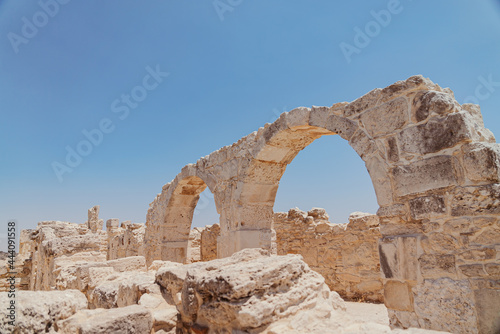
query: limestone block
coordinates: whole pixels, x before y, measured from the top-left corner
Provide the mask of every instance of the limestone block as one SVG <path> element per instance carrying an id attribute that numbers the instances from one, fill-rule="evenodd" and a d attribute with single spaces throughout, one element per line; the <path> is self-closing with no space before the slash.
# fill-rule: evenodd
<path id="1" fill-rule="evenodd" d="M 310 125 L 309 124 L 309 118 L 311 109 L 303 107 L 299 107 L 292 110 L 286 114 L 286 124 L 288 128 L 302 127 Z"/>
<path id="2" fill-rule="evenodd" d="M 362 159 L 366 161 L 366 158 L 372 155 L 377 151 L 377 147 L 374 141 L 368 137 L 364 130 L 358 129 L 349 140 L 349 143 Z"/>
<path id="3" fill-rule="evenodd" d="M 364 111 L 372 107 L 376 106 L 377 102 L 380 97 L 382 89 L 376 88 L 363 96 L 357 99 L 345 106 L 344 111 L 344 115 L 347 117 L 353 116 L 359 114 Z"/>
<path id="4" fill-rule="evenodd" d="M 316 220 L 329 220 L 329 217 L 325 209 L 321 208 L 313 208 L 307 212 L 307 216 L 311 216 L 312 217 Z"/>
<path id="5" fill-rule="evenodd" d="M 327 123 L 329 117 L 331 113 L 330 114 L 330 109 L 329 107 L 319 106 L 313 106 L 311 109 L 310 113 L 309 122 L 310 125 L 316 127 L 324 128 Z"/>
<path id="6" fill-rule="evenodd" d="M 401 129 L 409 122 L 408 107 L 408 103 L 406 98 L 401 97 L 387 103 L 380 105 L 365 112 L 359 117 L 366 130 L 372 138 L 392 134 L 397 130 Z"/>
<path id="7" fill-rule="evenodd" d="M 327 119 L 325 126 L 327 129 L 341 136 L 343 139 L 348 140 L 353 136 L 358 127 L 357 123 L 349 119 L 342 116 L 336 115 L 330 115 Z"/>
<path id="8" fill-rule="evenodd" d="M 447 278 L 442 278 L 433 280 L 425 280 L 424 284 L 418 285 L 413 288 L 415 311 L 420 319 L 427 319 L 423 325 L 428 329 L 437 330 L 449 331 L 453 333 L 478 333 L 477 328 L 477 317 L 474 311 L 475 308 L 474 295 L 469 283 L 467 280 L 454 280 Z"/>
<path id="9" fill-rule="evenodd" d="M 472 137 L 470 120 L 465 113 L 455 113 L 444 117 L 437 117 L 429 119 L 426 123 L 406 128 L 398 134 L 398 140 L 400 144 L 400 149 L 405 152 L 410 153 L 414 153 L 423 155 L 440 151 L 444 149 L 452 147 L 460 143 L 471 139 Z"/>
<path id="10" fill-rule="evenodd" d="M 389 168 L 386 162 L 379 158 L 375 156 L 366 160 L 366 167 L 370 175 L 374 188 L 379 206 L 387 206 L 393 204 L 393 188 L 391 180 L 389 176 Z"/>
<path id="11" fill-rule="evenodd" d="M 393 99 L 398 96 L 405 95 L 413 91 L 420 90 L 433 90 L 442 91 L 442 89 L 436 84 L 421 75 L 414 75 L 403 81 L 398 81 L 391 85 L 386 87 L 381 90 L 381 95 L 379 103 L 382 103 Z"/>
<path id="12" fill-rule="evenodd" d="M 497 183 L 488 185 L 471 187 L 457 187 L 451 201 L 451 212 L 452 216 L 480 215 L 487 214 L 500 214 L 500 183 Z"/>
<path id="13" fill-rule="evenodd" d="M 454 255 L 438 254 L 423 254 L 419 259 L 420 269 L 424 278 L 434 278 L 447 277 L 456 278 L 455 257 Z"/>
<path id="14" fill-rule="evenodd" d="M 349 224 L 347 225 L 347 229 L 352 230 L 367 230 L 371 228 L 379 227 L 379 219 L 377 215 L 368 213 L 358 212 L 354 212 L 349 215 Z"/>
<path id="15" fill-rule="evenodd" d="M 391 162 L 398 162 L 400 158 L 399 152 L 399 148 L 396 137 L 393 136 L 386 139 L 386 143 L 387 159 Z"/>
<path id="16" fill-rule="evenodd" d="M 93 289 L 103 282 L 106 281 L 107 277 L 115 273 L 115 271 L 113 267 L 93 267 L 89 268 L 89 277 L 88 288 Z"/>
<path id="17" fill-rule="evenodd" d="M 483 265 L 481 264 L 471 264 L 467 265 L 460 265 L 459 268 L 460 272 L 466 277 L 471 277 L 475 278 L 484 277 L 488 275 L 484 269 Z"/>
<path id="18" fill-rule="evenodd" d="M 413 296 L 410 287 L 407 283 L 394 280 L 388 280 L 384 285 L 384 299 L 386 307 L 393 310 L 406 311 L 413 311 Z"/>
<path id="19" fill-rule="evenodd" d="M 467 178 L 472 181 L 481 182 L 487 181 L 488 182 L 500 182 L 500 144 L 478 143 L 473 143 L 463 147 L 464 155 L 464 167 Z"/>
<path id="20" fill-rule="evenodd" d="M 89 302 L 93 308 L 109 308 L 122 307 L 130 305 L 137 304 L 141 296 L 153 289 L 154 281 L 154 273 L 130 272 L 112 275 L 107 277 L 105 281 L 96 286 L 89 296 Z"/>
<path id="21" fill-rule="evenodd" d="M 390 279 L 412 280 L 416 281 L 419 277 L 418 256 L 417 237 L 413 236 L 403 236 L 401 237 L 385 237 L 380 240 L 379 245 L 380 265 L 385 278 Z"/>
<path id="22" fill-rule="evenodd" d="M 483 117 L 482 116 L 479 105 L 471 104 L 463 104 L 462 108 L 468 115 L 471 119 L 472 130 L 474 137 L 474 141 L 480 142 L 484 142 L 495 143 L 495 138 L 492 132 L 484 127 Z"/>
<path id="23" fill-rule="evenodd" d="M 453 96 L 442 92 L 432 91 L 420 91 L 414 96 L 412 104 L 412 118 L 415 123 L 421 122 L 427 118 L 432 115 L 443 115 L 457 111 L 459 107 L 458 103 L 454 100 Z"/>
<path id="24" fill-rule="evenodd" d="M 424 193 L 430 190 L 456 185 L 458 177 L 455 172 L 454 164 L 455 162 L 453 157 L 444 155 L 436 156 L 405 165 L 398 166 L 391 170 L 394 178 L 394 186 L 395 194 L 400 197 L 411 194 Z"/>
<path id="25" fill-rule="evenodd" d="M 491 334 L 500 332 L 500 312 L 498 312 L 500 309 L 500 289 L 480 289 L 474 291 L 478 321 L 479 321 L 479 333 L 486 333 Z"/>
<path id="26" fill-rule="evenodd" d="M 58 326 L 62 332 L 67 333 L 94 334 L 103 333 L 122 333 L 139 334 L 150 333 L 153 326 L 153 319 L 150 311 L 142 306 L 135 305 L 125 307 L 116 309 L 108 309 L 82 310 L 67 319 L 58 322 Z"/>
<path id="27" fill-rule="evenodd" d="M 119 228 L 120 226 L 119 219 L 113 218 L 115 219 L 108 219 L 106 222 L 106 228 L 108 229 Z"/>
<path id="28" fill-rule="evenodd" d="M 6 310 L 11 300 L 6 292 L 0 293 L 0 306 L 2 310 L 2 315 L 0 318 L 0 333 L 43 333 L 47 332 L 56 333 L 56 322 L 67 318 L 71 316 L 79 310 L 87 308 L 87 300 L 84 294 L 76 290 L 66 290 L 64 291 L 16 291 L 16 304 L 15 329 L 8 324 L 9 318 L 3 315 L 8 315 Z"/>
<path id="29" fill-rule="evenodd" d="M 446 233 L 438 232 L 432 232 L 434 233 L 429 233 L 421 238 L 421 245 L 423 249 L 426 253 L 440 253 L 444 254 L 455 253 L 463 248 L 462 245 L 458 239 L 452 235 Z"/>
<path id="30" fill-rule="evenodd" d="M 411 216 L 415 219 L 429 218 L 445 214 L 446 210 L 445 200 L 443 196 L 435 195 L 431 195 L 429 196 L 418 197 L 409 201 Z"/>

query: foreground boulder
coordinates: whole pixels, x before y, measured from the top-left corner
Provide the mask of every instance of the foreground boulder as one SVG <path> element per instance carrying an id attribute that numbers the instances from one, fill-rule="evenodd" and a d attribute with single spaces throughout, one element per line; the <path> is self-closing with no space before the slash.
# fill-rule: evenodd
<path id="1" fill-rule="evenodd" d="M 63 291 L 19 291 L 16 293 L 15 306 L 15 329 L 7 323 L 11 320 L 7 317 L 3 316 L 10 302 L 7 293 L 0 293 L 0 306 L 2 310 L 2 317 L 0 317 L 0 333 L 53 333 L 58 332 L 57 321 L 63 320 L 73 315 L 79 310 L 86 309 L 88 305 L 85 295 L 79 291 L 75 290 L 67 290 Z"/>

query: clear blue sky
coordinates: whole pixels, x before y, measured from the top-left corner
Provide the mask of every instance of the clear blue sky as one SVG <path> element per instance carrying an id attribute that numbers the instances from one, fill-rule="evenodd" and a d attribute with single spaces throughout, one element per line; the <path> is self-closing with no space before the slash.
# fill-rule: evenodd
<path id="1" fill-rule="evenodd" d="M 1 249 L 5 244 L 6 223 L 10 219 L 18 220 L 18 228 L 33 228 L 41 220 L 85 221 L 88 207 L 101 205 L 101 217 L 144 222 L 148 206 L 165 183 L 173 179 L 183 166 L 235 141 L 277 118 L 279 113 L 301 106 L 324 105 L 353 100 L 374 88 L 386 86 L 415 74 L 421 74 L 444 87 L 452 87 L 459 102 L 476 99 L 480 103 L 487 127 L 500 137 L 500 2 L 455 0 L 439 1 L 292 1 L 288 0 L 148 1 L 108 0 L 64 1 L 56 8 L 52 0 L 32 1 L 3 0 L 0 4 L 0 229 Z M 322 137 L 300 153 L 284 174 L 277 197 L 275 211 L 284 211 L 295 206 L 308 210 L 312 207 L 325 207 L 334 222 L 344 222 L 353 210 L 376 212 L 377 206 L 372 185 L 363 163 L 346 142 L 336 136 Z M 79 147 L 90 154 L 73 163 L 72 171 L 64 170 L 61 183 L 53 169 L 54 162 L 66 165 L 67 148 L 76 149 L 86 137 L 83 133 L 100 127 L 109 131 L 91 147 Z M 208 196 L 203 196 L 195 218 L 196 226 L 215 222 L 219 219 Z M 481 86 L 483 81 L 493 81 L 488 90 Z M 360 37 L 359 31 L 368 31 L 368 39 Z M 153 71 L 162 72 L 155 77 L 145 77 Z M 132 94 L 138 102 L 124 100 Z"/>

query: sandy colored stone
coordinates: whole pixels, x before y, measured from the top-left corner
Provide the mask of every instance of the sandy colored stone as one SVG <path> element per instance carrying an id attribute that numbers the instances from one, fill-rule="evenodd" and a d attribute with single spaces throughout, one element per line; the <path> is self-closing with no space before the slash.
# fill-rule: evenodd
<path id="1" fill-rule="evenodd" d="M 99 334 L 110 333 L 120 333 L 141 334 L 150 333 L 153 326 L 153 319 L 150 311 L 142 306 L 136 305 L 129 306 L 117 309 L 106 309 L 82 310 L 67 319 L 57 322 L 58 326 L 63 333 Z"/>
<path id="2" fill-rule="evenodd" d="M 17 291 L 15 302 L 15 333 L 56 333 L 56 322 L 68 318 L 78 311 L 87 308 L 87 300 L 84 294 L 76 290 L 67 290 L 63 291 Z M 0 293 L 0 306 L 2 310 L 2 316 L 0 319 L 0 333 L 10 333 L 14 329 L 7 323 L 8 318 L 4 317 L 7 308 L 11 300 L 5 292 Z"/>

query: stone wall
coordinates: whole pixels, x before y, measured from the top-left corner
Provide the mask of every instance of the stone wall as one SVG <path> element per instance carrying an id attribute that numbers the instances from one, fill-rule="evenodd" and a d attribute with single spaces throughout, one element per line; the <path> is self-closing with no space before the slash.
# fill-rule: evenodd
<path id="1" fill-rule="evenodd" d="M 215 224 L 206 226 L 201 233 L 201 242 L 200 246 L 201 260 L 204 261 L 209 261 L 217 259 L 217 239 L 220 235 L 220 228 L 219 224 Z"/>
<path id="2" fill-rule="evenodd" d="M 132 223 L 129 221 L 125 221 L 120 224 L 118 219 L 110 219 L 106 221 L 108 246 L 107 249 L 107 259 L 109 260 L 133 256 L 140 256 L 144 255 L 145 244 L 144 243 L 145 225 L 138 223 Z"/>
<path id="3" fill-rule="evenodd" d="M 383 288 L 378 251 L 378 242 L 381 236 L 379 229 L 379 221 L 376 215 L 356 212 L 349 217 L 349 223 L 341 224 L 331 224 L 328 220 L 329 218 L 324 209 L 314 209 L 306 213 L 296 208 L 286 213 L 275 213 L 273 227 L 276 232 L 276 236 L 278 255 L 295 254 L 301 254 L 308 265 L 323 276 L 327 285 L 347 300 L 357 300 L 375 302 L 383 302 Z"/>

